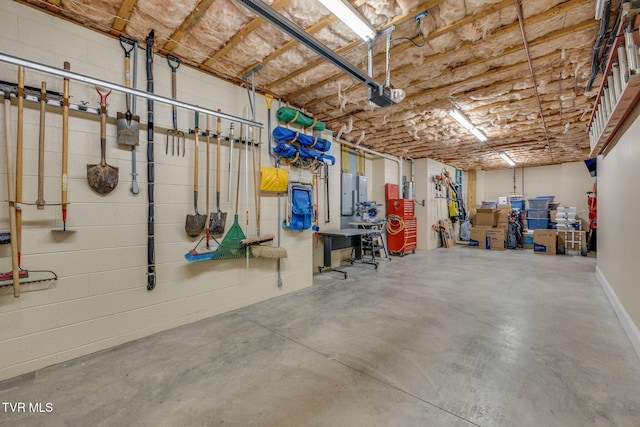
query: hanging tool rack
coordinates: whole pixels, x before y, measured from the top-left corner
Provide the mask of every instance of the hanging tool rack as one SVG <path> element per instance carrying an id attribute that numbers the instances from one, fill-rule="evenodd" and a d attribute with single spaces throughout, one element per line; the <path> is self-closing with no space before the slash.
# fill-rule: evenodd
<path id="1" fill-rule="evenodd" d="M 192 111 L 206 114 L 223 119 L 240 123 L 261 129 L 265 127 L 263 124 L 252 120 L 228 114 L 182 101 L 169 98 L 149 92 L 127 87 L 119 84 L 78 73 L 47 65 L 33 61 L 2 53 L 0 53 L 0 62 L 21 66 L 47 74 L 85 83 L 91 85 L 96 85 L 104 89 L 110 89 L 124 94 L 128 94 L 136 96 Z M 99 114 L 99 109 L 88 107 L 85 110 L 81 105 L 76 108 L 81 111 L 95 112 L 95 114 Z M 71 107 L 70 103 L 70 109 L 76 109 Z"/>

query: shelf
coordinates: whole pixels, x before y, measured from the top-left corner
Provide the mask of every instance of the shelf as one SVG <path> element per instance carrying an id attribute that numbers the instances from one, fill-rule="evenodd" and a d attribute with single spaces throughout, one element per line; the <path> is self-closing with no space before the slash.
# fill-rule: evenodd
<path id="1" fill-rule="evenodd" d="M 629 116 L 640 99 L 640 75 L 632 74 L 628 74 L 628 82 L 622 81 L 622 93 L 617 100 L 615 106 L 612 107 L 612 112 L 607 119 L 599 136 L 595 141 L 591 140 L 591 146 L 590 157 L 595 157 L 611 147 L 609 146 L 626 120 Z M 608 81 L 609 73 L 611 72 L 613 62 L 618 59 L 616 46 L 620 43 L 624 43 L 624 29 L 628 24 L 631 19 L 633 23 L 634 33 L 633 37 L 636 45 L 640 42 L 636 29 L 640 21 L 640 15 L 635 14 L 620 21 L 616 34 L 617 36 L 609 54 L 606 65 L 603 78 L 594 103 L 594 107 L 587 128 L 587 133 L 594 128 L 594 124 L 598 110 L 599 102 L 604 95 L 605 86 L 612 87 L 613 83 Z"/>
<path id="2" fill-rule="evenodd" d="M 604 152 L 604 151 L 615 136 L 617 132 L 640 100 L 640 75 L 630 75 L 629 80 L 615 106 L 602 133 L 592 148 L 590 153 L 590 157 L 594 157 Z"/>

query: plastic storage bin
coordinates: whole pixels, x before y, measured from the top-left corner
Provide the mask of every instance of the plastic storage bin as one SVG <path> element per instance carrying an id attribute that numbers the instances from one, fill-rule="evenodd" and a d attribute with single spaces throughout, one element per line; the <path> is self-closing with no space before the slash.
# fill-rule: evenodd
<path id="1" fill-rule="evenodd" d="M 532 218 L 536 219 L 547 218 L 549 217 L 549 211 L 544 209 L 529 209 L 527 214 L 528 218 Z"/>
<path id="2" fill-rule="evenodd" d="M 498 205 L 499 204 L 495 201 L 482 201 L 482 208 L 497 209 Z"/>
<path id="3" fill-rule="evenodd" d="M 528 229 L 547 229 L 549 226 L 549 218 L 527 218 L 527 221 Z"/>
<path id="4" fill-rule="evenodd" d="M 528 204 L 530 209 L 548 209 L 549 207 L 550 200 L 549 199 L 539 198 L 534 198 L 532 199 L 528 199 Z"/>
<path id="5" fill-rule="evenodd" d="M 525 209 L 525 200 L 511 200 L 510 204 L 511 204 L 512 209 L 519 209 L 520 211 L 524 211 Z"/>

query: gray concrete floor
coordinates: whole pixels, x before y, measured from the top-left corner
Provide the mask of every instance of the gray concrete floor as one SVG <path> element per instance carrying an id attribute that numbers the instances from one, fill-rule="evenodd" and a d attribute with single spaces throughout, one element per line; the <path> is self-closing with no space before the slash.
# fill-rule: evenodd
<path id="1" fill-rule="evenodd" d="M 576 256 L 544 256 L 525 251 L 495 252 L 460 247 L 425 252 L 382 262 L 377 272 L 369 266 L 350 266 L 348 280 L 333 272 L 318 275 L 312 288 L 169 331 L 0 383 L 0 401 L 53 402 L 52 414 L 0 414 L 0 425 L 93 426 L 450 426 L 640 426 L 640 362 L 595 277 L 595 259 Z"/>

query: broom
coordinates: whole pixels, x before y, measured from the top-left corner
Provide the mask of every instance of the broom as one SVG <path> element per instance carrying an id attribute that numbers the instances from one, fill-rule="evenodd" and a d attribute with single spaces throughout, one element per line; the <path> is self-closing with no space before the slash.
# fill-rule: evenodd
<path id="1" fill-rule="evenodd" d="M 287 258 L 287 253 L 286 249 L 281 247 L 265 246 L 262 243 L 273 241 L 275 235 L 271 234 L 261 236 L 260 231 L 260 214 L 261 200 L 259 192 L 259 187 L 260 177 L 257 172 L 255 151 L 256 149 L 256 144 L 252 144 L 252 158 L 254 189 L 254 196 L 256 208 L 256 225 L 257 237 L 245 238 L 241 243 L 244 247 L 251 246 L 253 255 L 257 257 L 261 257 L 275 259 Z M 260 166 L 261 160 L 261 147 L 258 147 L 259 155 L 258 166 Z"/>

